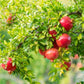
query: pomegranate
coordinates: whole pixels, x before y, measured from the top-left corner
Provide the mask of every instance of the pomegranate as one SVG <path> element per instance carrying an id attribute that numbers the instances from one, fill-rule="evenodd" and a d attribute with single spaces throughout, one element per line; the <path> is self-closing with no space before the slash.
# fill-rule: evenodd
<path id="1" fill-rule="evenodd" d="M 8 70 L 6 71 L 11 72 L 15 70 L 16 69 L 16 65 L 13 66 L 12 63 L 12 59 L 11 58 L 7 58 L 9 59 L 7 62 L 7 64 L 2 64 L 3 69 Z"/>
<path id="2" fill-rule="evenodd" d="M 61 26 L 65 28 L 66 31 L 69 31 L 73 26 L 72 19 L 70 17 L 66 16 L 64 16 L 60 21 Z"/>
<path id="3" fill-rule="evenodd" d="M 43 58 L 46 58 L 45 55 L 46 50 L 44 51 L 41 49 L 39 49 L 39 53 L 45 57 Z"/>
<path id="4" fill-rule="evenodd" d="M 48 49 L 45 53 L 46 58 L 50 60 L 52 61 L 50 62 L 53 62 L 55 58 L 56 59 L 58 56 L 58 50 L 55 48 L 50 48 L 52 49 Z"/>
<path id="5" fill-rule="evenodd" d="M 58 34 L 57 33 L 55 30 L 51 30 L 50 32 L 49 30 L 49 34 L 54 35 Z"/>
<path id="6" fill-rule="evenodd" d="M 54 30 L 50 30 L 50 27 L 49 30 L 49 34 L 53 36 L 52 37 L 55 41 L 56 37 L 57 32 Z"/>
<path id="7" fill-rule="evenodd" d="M 60 36 L 58 40 L 56 40 L 58 46 L 61 47 L 65 47 L 66 48 L 70 45 L 71 41 L 71 37 L 67 34 L 62 34 L 62 36 Z"/>

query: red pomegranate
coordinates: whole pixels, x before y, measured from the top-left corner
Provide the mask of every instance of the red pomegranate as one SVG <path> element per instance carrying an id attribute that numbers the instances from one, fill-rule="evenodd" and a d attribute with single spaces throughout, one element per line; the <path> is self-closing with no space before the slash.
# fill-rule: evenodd
<path id="1" fill-rule="evenodd" d="M 3 69 L 8 70 L 6 71 L 11 72 L 15 70 L 16 69 L 16 65 L 13 66 L 12 63 L 12 59 L 11 58 L 7 58 L 9 59 L 7 62 L 7 64 L 2 64 Z"/>
<path id="2" fill-rule="evenodd" d="M 50 48 L 52 49 L 48 49 L 45 53 L 46 58 L 50 60 L 52 61 L 50 62 L 53 62 L 55 58 L 56 59 L 58 56 L 58 50 L 55 48 Z"/>
<path id="3" fill-rule="evenodd" d="M 39 53 L 45 57 L 43 58 L 46 58 L 45 55 L 46 50 L 44 51 L 41 49 L 39 49 Z"/>
<path id="4" fill-rule="evenodd" d="M 65 60 L 64 65 L 62 63 L 61 67 L 67 67 L 66 68 L 67 72 L 68 71 L 71 65 L 71 60 L 70 62 L 66 62 Z M 67 66 L 65 66 L 65 65 L 66 65 Z"/>
<path id="5" fill-rule="evenodd" d="M 53 36 L 52 37 L 55 41 L 56 38 L 56 34 L 58 33 L 54 30 L 50 30 L 50 28 L 47 30 L 49 30 L 49 34 Z"/>
<path id="6" fill-rule="evenodd" d="M 55 30 L 51 30 L 50 32 L 49 30 L 49 34 L 54 35 L 58 34 L 57 33 Z"/>
<path id="7" fill-rule="evenodd" d="M 66 16 L 64 16 L 60 21 L 61 26 L 65 28 L 66 31 L 69 31 L 73 26 L 72 19 L 70 17 Z"/>
<path id="8" fill-rule="evenodd" d="M 56 40 L 58 46 L 61 47 L 65 47 L 66 48 L 70 45 L 71 41 L 71 37 L 67 34 L 62 34 L 62 36 L 60 36 L 58 40 Z"/>

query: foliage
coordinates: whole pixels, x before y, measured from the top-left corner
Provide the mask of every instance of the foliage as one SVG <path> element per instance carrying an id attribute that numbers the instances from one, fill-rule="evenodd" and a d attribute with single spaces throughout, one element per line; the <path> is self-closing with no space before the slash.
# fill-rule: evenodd
<path id="1" fill-rule="evenodd" d="M 60 64 L 65 62 L 63 61 L 69 61 L 71 57 L 72 57 L 76 54 L 78 54 L 80 56 L 81 62 L 84 58 L 83 59 L 84 53 L 84 1 L 82 0 L 74 0 L 74 1 L 71 6 L 67 7 L 62 4 L 56 0 L 1 0 L 0 3 L 0 24 L 1 32 L 4 30 L 6 30 L 9 36 L 9 39 L 4 40 L 4 35 L 1 35 L 0 40 L 0 63 L 4 63 L 3 59 L 4 60 L 5 60 L 9 57 L 13 58 L 13 63 L 16 64 L 17 68 L 13 73 L 28 81 L 33 84 L 33 80 L 35 77 L 32 71 L 31 64 L 31 59 L 33 60 L 31 53 L 31 51 L 35 51 L 37 53 L 39 49 L 43 49 L 44 50 L 45 48 L 48 49 L 53 47 L 52 40 L 53 42 L 52 36 L 48 33 L 48 29 L 51 28 L 51 30 L 53 29 L 57 31 L 56 39 L 60 38 L 59 37 L 62 33 L 66 33 L 70 35 L 72 40 L 70 47 L 69 45 L 69 50 L 65 50 L 65 48 L 59 48 L 59 56 L 52 64 L 54 71 L 52 69 L 51 74 L 54 74 L 50 77 L 50 81 L 52 77 L 54 82 L 55 81 L 57 76 L 58 76 L 58 78 L 62 75 L 65 69 L 64 67 L 62 68 L 60 68 Z M 73 24 L 73 28 L 69 31 L 68 32 L 60 25 L 59 21 L 63 16 L 67 16 L 66 15 L 73 19 L 74 20 Z M 8 19 L 10 12 L 14 18 L 14 21 L 13 19 L 10 25 L 7 21 L 7 17 Z M 38 58 L 40 58 L 39 56 Z M 58 64 L 58 68 L 57 66 Z"/>

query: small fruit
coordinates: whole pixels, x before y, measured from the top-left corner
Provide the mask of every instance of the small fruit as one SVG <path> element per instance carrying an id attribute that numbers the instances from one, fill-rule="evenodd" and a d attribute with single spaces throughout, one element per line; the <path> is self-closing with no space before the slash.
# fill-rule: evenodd
<path id="1" fill-rule="evenodd" d="M 67 34 L 62 34 L 62 36 L 60 36 L 58 40 L 56 40 L 58 46 L 61 47 L 65 47 L 66 48 L 70 45 L 71 41 L 71 37 Z"/>
<path id="2" fill-rule="evenodd" d="M 7 64 L 2 64 L 2 67 L 3 69 L 8 71 L 9 72 L 15 71 L 16 67 L 16 65 L 13 66 L 12 63 L 12 59 L 11 58 L 7 58 L 9 59 L 7 62 Z"/>
<path id="3" fill-rule="evenodd" d="M 73 26 L 72 19 L 70 17 L 66 16 L 64 16 L 60 21 L 61 26 L 65 28 L 66 31 L 69 31 Z"/>
<path id="4" fill-rule="evenodd" d="M 57 32 L 54 30 L 50 30 L 50 27 L 49 30 L 49 34 L 53 36 L 52 37 L 55 41 L 56 37 Z"/>
<path id="5" fill-rule="evenodd" d="M 57 58 L 58 56 L 58 50 L 55 48 L 50 48 L 52 49 L 48 49 L 45 53 L 46 58 L 50 60 L 51 60 L 52 63 L 53 61 L 53 60 Z"/>
<path id="6" fill-rule="evenodd" d="M 70 62 L 66 62 L 65 60 L 64 65 L 62 63 L 61 67 L 67 67 L 66 68 L 67 72 L 68 71 L 71 65 L 71 60 Z M 65 66 L 65 65 L 66 65 L 67 66 Z"/>
<path id="7" fill-rule="evenodd" d="M 12 23 L 12 19 L 13 17 L 11 13 L 10 15 L 7 19 L 7 23 L 10 24 Z"/>
<path id="8" fill-rule="evenodd" d="M 45 59 L 45 52 L 47 52 L 42 50 L 42 49 L 39 49 L 39 53 L 44 56 Z"/>
<path id="9" fill-rule="evenodd" d="M 75 54 L 74 59 L 78 59 L 79 58 L 78 54 Z"/>
<path id="10" fill-rule="evenodd" d="M 54 35 L 58 34 L 57 33 L 55 30 L 51 30 L 50 32 L 49 30 L 49 34 Z"/>

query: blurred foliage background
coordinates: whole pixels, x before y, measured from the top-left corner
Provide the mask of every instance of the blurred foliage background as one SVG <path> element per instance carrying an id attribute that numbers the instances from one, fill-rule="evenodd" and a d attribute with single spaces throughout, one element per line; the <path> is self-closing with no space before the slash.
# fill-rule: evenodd
<path id="1" fill-rule="evenodd" d="M 39 54 L 40 53 L 34 54 L 36 53 L 32 51 L 31 53 L 33 56 L 33 61 L 31 58 L 31 63 L 32 69 L 34 73 L 37 78 L 35 79 L 38 81 L 42 84 L 72 84 L 70 83 L 71 81 L 70 79 L 72 75 L 73 77 L 72 81 L 74 79 L 75 81 L 76 79 L 77 84 L 84 84 L 84 71 L 77 71 L 74 73 L 75 72 L 71 73 L 70 71 L 66 73 L 65 77 L 60 81 L 60 79 L 56 80 L 56 82 L 50 82 L 49 79 L 48 72 L 53 69 L 52 68 L 50 65 L 51 65 L 50 61 L 46 59 L 44 61 L 44 57 Z M 22 81 L 24 80 L 17 78 L 19 77 L 16 78 L 15 76 L 11 75 L 10 75 L 5 71 L 1 69 L 0 72 L 0 84 L 30 84 L 26 81 Z M 5 31 L 0 31 L 0 36 L 2 37 L 3 35 L 3 39 L 7 41 L 10 41 L 8 40 L 10 37 L 6 31 L 4 30 Z M 57 0 L 59 1 L 65 5 L 68 6 L 72 4 L 71 1 L 72 0 Z M 34 84 L 38 84 L 40 83 L 36 83 Z M 5 6 L 5 3 L 4 4 Z M 58 77 L 59 79 L 59 76 Z M 80 82 L 81 81 L 83 82 Z"/>

